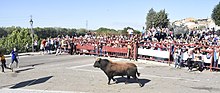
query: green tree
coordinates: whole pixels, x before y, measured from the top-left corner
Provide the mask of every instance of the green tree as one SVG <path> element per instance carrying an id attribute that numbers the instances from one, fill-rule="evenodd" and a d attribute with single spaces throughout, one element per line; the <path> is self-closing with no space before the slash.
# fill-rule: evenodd
<path id="1" fill-rule="evenodd" d="M 84 36 L 86 33 L 87 32 L 86 29 L 82 28 L 80 29 L 76 32 L 78 36 L 82 36 L 80 35 Z"/>
<path id="2" fill-rule="evenodd" d="M 114 35 L 119 34 L 117 33 L 119 32 L 114 29 L 104 28 L 102 27 L 96 30 L 96 32 L 97 35 Z"/>
<path id="3" fill-rule="evenodd" d="M 156 18 L 155 25 L 157 27 L 159 27 L 164 28 L 168 26 L 169 22 L 168 15 L 165 11 L 165 8 L 164 10 L 160 10 L 156 15 L 156 16 L 155 20 Z"/>
<path id="4" fill-rule="evenodd" d="M 216 25 L 220 26 L 220 1 L 219 4 L 215 6 L 215 7 L 212 12 L 212 15 L 211 16 L 214 21 Z"/>
<path id="5" fill-rule="evenodd" d="M 0 38 L 7 36 L 8 33 L 7 32 L 4 28 L 0 28 Z"/>
<path id="6" fill-rule="evenodd" d="M 152 7 L 149 11 L 148 15 L 147 13 L 146 21 L 146 25 L 147 29 L 148 29 L 154 26 L 155 27 L 162 27 L 160 28 L 168 27 L 169 23 L 168 15 L 165 11 L 165 8 L 164 10 L 160 10 L 159 12 L 154 11 L 154 10 Z"/>
<path id="7" fill-rule="evenodd" d="M 30 46 L 32 42 L 31 39 L 31 37 L 29 31 L 30 31 L 29 29 L 21 28 L 15 28 L 17 29 L 13 29 L 14 31 L 13 30 L 11 34 L 7 34 L 9 35 L 6 37 L 2 37 L 0 40 L 0 49 L 4 51 L 1 52 L 8 54 L 9 54 L 11 50 L 15 47 L 18 49 L 18 52 L 25 52 L 25 46 L 28 42 Z M 37 39 L 38 38 L 35 34 L 35 38 Z M 12 30 L 11 28 L 10 29 Z"/>
<path id="8" fill-rule="evenodd" d="M 150 28 L 152 28 L 154 24 L 156 16 L 156 11 L 152 8 L 151 8 L 148 13 L 146 19 L 146 25 L 147 29 Z"/>

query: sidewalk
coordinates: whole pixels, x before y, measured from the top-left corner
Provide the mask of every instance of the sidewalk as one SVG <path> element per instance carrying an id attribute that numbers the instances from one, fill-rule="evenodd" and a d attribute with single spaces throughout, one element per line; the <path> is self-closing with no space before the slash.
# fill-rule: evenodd
<path id="1" fill-rule="evenodd" d="M 36 55 L 40 55 L 42 53 L 38 52 L 28 52 L 24 53 L 18 53 L 18 56 L 25 56 Z M 9 55 L 5 55 L 6 59 L 7 58 L 11 57 L 10 53 Z"/>
<path id="2" fill-rule="evenodd" d="M 24 56 L 37 55 L 41 55 L 42 51 L 38 51 L 40 52 L 28 52 L 22 53 L 18 53 L 18 56 Z M 11 55 L 9 54 L 4 56 L 7 58 L 11 57 Z M 55 54 L 57 52 L 55 51 L 50 51 L 51 54 Z M 45 50 L 44 54 L 49 54 L 47 53 L 46 52 L 46 51 Z"/>
<path id="3" fill-rule="evenodd" d="M 58 91 L 46 90 L 42 90 L 28 89 L 0 89 L 0 92 L 5 93 L 85 93 L 87 92 L 83 92 L 71 91 Z"/>

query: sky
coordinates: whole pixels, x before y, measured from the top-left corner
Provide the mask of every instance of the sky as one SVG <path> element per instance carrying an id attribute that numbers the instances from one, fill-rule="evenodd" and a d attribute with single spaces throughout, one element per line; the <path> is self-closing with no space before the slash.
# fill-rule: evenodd
<path id="1" fill-rule="evenodd" d="M 116 29 L 118 30 L 127 27 L 131 27 L 137 30 L 142 29 L 144 25 L 145 27 L 146 17 L 147 14 L 151 8 L 158 12 L 163 9 L 168 13 L 168 17 L 172 23 L 172 21 L 179 20 L 190 17 L 197 18 L 210 18 L 213 9 L 220 1 L 218 0 L 0 0 L 0 27 L 20 26 L 21 27 L 30 27 L 30 15 L 32 15 L 34 24 L 32 25 L 35 27 L 51 27 L 74 28 L 85 28 L 95 30 L 101 27 Z"/>

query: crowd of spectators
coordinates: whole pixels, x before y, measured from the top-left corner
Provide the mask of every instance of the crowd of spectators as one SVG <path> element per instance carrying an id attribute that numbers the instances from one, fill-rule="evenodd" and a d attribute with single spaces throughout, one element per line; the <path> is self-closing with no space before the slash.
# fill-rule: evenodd
<path id="1" fill-rule="evenodd" d="M 172 59 L 175 63 L 175 67 L 180 67 L 187 61 L 198 61 L 203 62 L 203 66 L 205 66 L 205 61 L 204 63 L 205 56 L 207 60 L 208 59 L 213 55 L 214 59 L 215 60 L 211 62 L 213 68 L 219 67 L 218 66 L 219 51 L 217 47 L 220 45 L 220 41 L 218 36 L 215 34 L 213 30 L 208 29 L 200 30 L 196 29 L 189 31 L 188 35 L 187 33 L 186 33 L 175 36 L 174 37 L 173 32 L 165 28 L 162 29 L 158 28 L 152 28 L 147 31 L 144 36 L 144 41 L 148 41 L 144 43 L 143 42 L 144 48 L 158 50 L 166 51 L 170 49 L 171 46 L 171 61 Z"/>
<path id="2" fill-rule="evenodd" d="M 46 53 L 44 52 L 50 53 L 52 49 L 58 52 L 55 54 L 61 54 L 59 53 L 66 52 L 68 49 L 75 50 L 71 52 L 75 53 L 76 51 L 76 46 L 79 45 L 86 45 L 95 46 L 94 51 L 99 51 L 97 52 L 102 53 L 102 47 L 105 46 L 121 48 L 129 48 L 129 53 L 132 48 L 133 48 L 133 44 L 134 42 L 138 42 L 138 47 L 140 48 L 158 50 L 165 51 L 169 51 L 171 47 L 171 61 L 176 61 L 174 60 L 178 58 L 179 59 L 175 62 L 179 64 L 186 61 L 187 58 L 192 58 L 196 60 L 197 56 L 202 61 L 202 57 L 204 56 L 198 56 L 198 55 L 202 54 L 203 55 L 211 55 L 210 51 L 214 49 L 213 45 L 214 46 L 216 47 L 220 45 L 220 41 L 218 36 L 216 35 L 209 29 L 200 30 L 196 29 L 189 31 L 189 33 L 185 33 L 177 35 L 174 36 L 174 32 L 167 28 L 161 28 L 157 27 L 155 28 L 151 28 L 146 30 L 145 33 L 138 34 L 118 35 L 97 35 L 89 33 L 83 36 L 77 36 L 73 37 L 69 36 L 59 36 L 56 38 L 50 38 L 44 39 L 41 41 L 40 50 L 42 50 L 42 53 Z M 213 61 L 216 63 L 213 63 L 216 68 L 218 65 L 217 61 Z M 218 51 L 217 50 L 215 54 L 214 56 L 218 55 Z M 58 49 L 62 49 L 62 51 L 57 51 Z M 215 58 L 218 59 L 217 57 Z"/>

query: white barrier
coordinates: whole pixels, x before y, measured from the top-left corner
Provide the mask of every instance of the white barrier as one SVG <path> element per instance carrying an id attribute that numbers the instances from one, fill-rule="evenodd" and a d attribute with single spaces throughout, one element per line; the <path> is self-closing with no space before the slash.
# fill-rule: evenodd
<path id="1" fill-rule="evenodd" d="M 212 61 L 212 57 L 211 57 L 208 59 L 206 55 L 203 55 L 204 61 L 206 63 L 211 63 Z"/>
<path id="2" fill-rule="evenodd" d="M 212 61 L 212 57 L 209 58 L 209 59 L 205 56 L 207 55 L 203 55 L 204 61 L 206 63 L 211 63 Z M 218 60 L 218 64 L 220 64 L 220 60 Z"/>
<path id="3" fill-rule="evenodd" d="M 169 59 L 169 55 L 170 55 L 169 51 L 162 51 L 158 50 L 146 49 L 138 48 L 138 54 L 141 55 L 153 56 L 154 57 L 165 58 Z"/>

